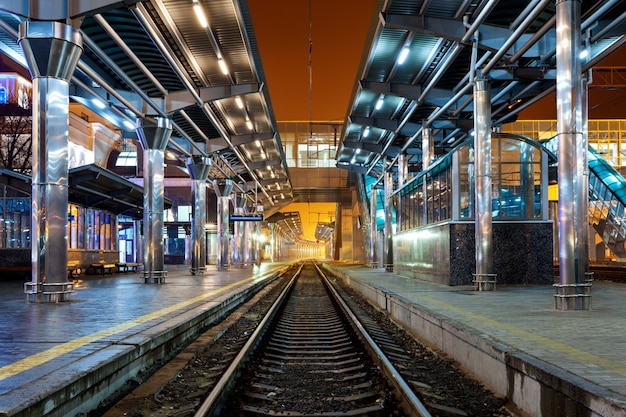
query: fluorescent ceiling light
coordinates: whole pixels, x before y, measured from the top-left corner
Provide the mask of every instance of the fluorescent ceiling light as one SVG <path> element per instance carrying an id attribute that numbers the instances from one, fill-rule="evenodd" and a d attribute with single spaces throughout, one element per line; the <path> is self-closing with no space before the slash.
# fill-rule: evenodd
<path id="1" fill-rule="evenodd" d="M 375 108 L 377 110 L 379 110 L 381 108 L 384 103 L 384 98 L 382 97 L 380 97 L 376 103 Z"/>
<path id="2" fill-rule="evenodd" d="M 135 124 L 134 124 L 128 120 L 124 120 L 123 123 L 126 128 L 130 130 L 135 130 Z"/>
<path id="3" fill-rule="evenodd" d="M 240 96 L 238 96 L 235 98 L 237 106 L 238 106 L 241 110 L 244 106 L 243 102 Z"/>
<path id="4" fill-rule="evenodd" d="M 106 106 L 104 102 L 100 99 L 99 98 L 95 98 L 91 101 L 93 101 L 94 105 L 100 109 L 104 109 Z"/>
<path id="5" fill-rule="evenodd" d="M 192 6 L 200 23 L 203 28 L 207 28 L 208 26 L 208 21 L 200 4 L 196 3 Z"/>
<path id="6" fill-rule="evenodd" d="M 409 52 L 409 48 L 408 47 L 404 47 L 400 53 L 399 58 L 398 56 L 397 63 L 398 65 L 402 65 L 405 61 L 408 56 Z"/>
<path id="7" fill-rule="evenodd" d="M 221 70 L 225 75 L 228 74 L 228 69 L 224 60 L 223 59 L 219 59 L 218 62 L 219 65 Z"/>

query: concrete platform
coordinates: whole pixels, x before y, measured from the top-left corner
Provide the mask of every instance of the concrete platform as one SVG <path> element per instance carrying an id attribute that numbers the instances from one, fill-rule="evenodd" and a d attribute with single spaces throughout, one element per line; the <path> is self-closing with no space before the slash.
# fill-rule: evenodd
<path id="1" fill-rule="evenodd" d="M 166 357 L 204 328 L 217 321 L 277 276 L 287 265 L 280 263 L 265 263 L 258 267 L 218 271 L 211 266 L 204 275 L 191 275 L 187 266 L 169 266 L 167 280 L 162 284 L 145 284 L 139 273 L 114 274 L 104 277 L 88 276 L 76 282 L 76 291 L 70 301 L 56 304 L 27 302 L 22 281 L 0 282 L 0 416 L 72 416 L 89 411 L 129 380 L 135 378 L 152 365 Z"/>
<path id="2" fill-rule="evenodd" d="M 592 310 L 563 311 L 554 309 L 554 290 L 551 285 L 535 286 L 498 286 L 496 292 L 474 291 L 473 286 L 444 286 L 363 266 L 335 262 L 324 265 L 413 332 L 422 342 L 456 360 L 464 369 L 478 377 L 490 389 L 498 395 L 508 397 L 523 411 L 534 417 L 619 417 L 626 417 L 626 284 L 594 280 L 592 291 Z"/>

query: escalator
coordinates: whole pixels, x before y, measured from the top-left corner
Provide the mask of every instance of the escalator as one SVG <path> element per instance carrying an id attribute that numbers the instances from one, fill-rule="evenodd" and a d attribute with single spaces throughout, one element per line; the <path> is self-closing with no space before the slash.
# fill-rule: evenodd
<path id="1" fill-rule="evenodd" d="M 588 154 L 589 178 L 589 202 L 588 207 L 590 224 L 617 258 L 626 258 L 626 179 L 618 172 L 601 156 L 596 153 L 593 149 L 589 147 Z M 557 141 L 556 137 L 542 143 L 546 148 L 557 155 Z"/>

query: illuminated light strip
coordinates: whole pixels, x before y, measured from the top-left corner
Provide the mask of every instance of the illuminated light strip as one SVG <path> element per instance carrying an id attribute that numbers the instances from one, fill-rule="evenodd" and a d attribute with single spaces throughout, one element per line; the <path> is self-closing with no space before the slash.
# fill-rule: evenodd
<path id="1" fill-rule="evenodd" d="M 445 302 L 437 300 L 427 296 L 413 293 L 413 295 L 424 300 L 474 320 L 482 322 L 508 332 L 514 335 L 522 337 L 570 356 L 585 363 L 596 365 L 624 376 L 626 376 L 626 366 L 621 363 L 607 359 L 579 349 L 567 344 L 523 330 L 516 326 L 504 324 L 484 316 L 482 316 L 454 306 Z M 407 289 L 398 287 L 397 289 L 402 293 L 406 293 Z M 532 356 L 529 352 L 524 352 Z M 568 370 L 566 367 L 562 369 Z"/>
<path id="2" fill-rule="evenodd" d="M 259 279 L 257 275 L 228 285 L 219 289 L 173 305 L 169 307 L 144 315 L 108 328 L 101 331 L 66 342 L 15 362 L 0 368 L 0 381 L 1 381 L 33 368 L 89 344 L 114 335 L 181 309 L 203 300 L 207 298 L 227 291 L 237 286 Z"/>

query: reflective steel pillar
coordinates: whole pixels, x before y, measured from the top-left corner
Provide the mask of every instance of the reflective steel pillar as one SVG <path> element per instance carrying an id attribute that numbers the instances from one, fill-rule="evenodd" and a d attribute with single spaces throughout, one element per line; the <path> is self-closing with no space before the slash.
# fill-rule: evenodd
<path id="1" fill-rule="evenodd" d="M 589 283 L 591 274 L 589 271 L 589 225 L 588 214 L 589 196 L 588 157 L 588 86 L 586 76 L 581 76 L 581 92 L 579 96 L 580 102 L 578 108 L 577 117 L 578 131 L 582 133 L 577 136 L 577 140 L 576 149 L 581 151 L 576 159 L 576 189 L 574 198 L 576 214 L 576 222 L 575 229 L 577 233 L 576 248 L 579 265 L 577 277 L 577 283 Z"/>
<path id="2" fill-rule="evenodd" d="M 397 161 L 398 167 L 398 179 L 397 190 L 401 189 L 408 178 L 408 162 L 410 158 L 409 156 L 404 154 L 400 154 Z M 405 219 L 405 214 L 403 213 L 406 209 L 402 207 L 402 199 L 398 198 L 396 202 L 397 205 L 396 210 L 396 224 L 401 226 Z"/>
<path id="3" fill-rule="evenodd" d="M 384 236 L 385 241 L 384 250 L 384 260 L 386 272 L 393 272 L 393 230 L 392 226 L 393 222 L 393 202 L 392 198 L 393 186 L 392 172 L 384 172 L 384 213 L 385 217 Z"/>
<path id="4" fill-rule="evenodd" d="M 268 227 L 270 231 L 270 239 L 269 243 L 270 253 L 270 261 L 275 263 L 276 259 L 276 247 L 275 249 L 276 241 L 276 224 L 274 223 L 268 223 Z"/>
<path id="5" fill-rule="evenodd" d="M 206 269 L 206 258 L 207 254 L 206 237 L 206 232 L 205 228 L 207 220 L 206 209 L 206 194 L 207 186 L 206 182 L 210 169 L 210 159 L 203 156 L 193 156 L 188 158 L 187 165 L 190 173 L 191 181 L 192 212 L 191 239 L 192 251 L 190 271 L 192 275 L 199 273 L 203 273 Z"/>
<path id="6" fill-rule="evenodd" d="M 587 261 L 580 258 L 581 254 L 577 249 L 579 242 L 576 228 L 584 224 L 587 228 L 587 213 L 584 213 L 585 219 L 581 219 L 581 198 L 588 199 L 588 190 L 581 195 L 578 164 L 588 150 L 579 148 L 583 145 L 580 107 L 581 103 L 581 63 L 580 59 L 581 41 L 580 29 L 581 7 L 581 0 L 556 0 L 557 40 L 556 60 L 557 64 L 556 96 L 557 100 L 558 168 L 558 190 L 559 194 L 558 209 L 559 231 L 559 283 L 555 285 L 555 308 L 562 310 L 576 310 L 591 309 L 591 284 L 580 280 L 585 271 Z"/>
<path id="7" fill-rule="evenodd" d="M 434 142 L 432 136 L 432 128 L 424 127 L 422 130 L 422 170 L 425 171 L 431 164 L 434 152 Z M 422 187 L 423 191 L 422 196 L 423 194 L 423 225 L 428 225 L 428 189 L 427 185 L 426 177 L 423 177 Z"/>
<path id="8" fill-rule="evenodd" d="M 491 178 L 491 97 L 490 84 L 486 79 L 475 79 L 474 90 L 474 128 L 475 170 L 476 186 L 475 243 L 476 271 L 474 278 L 475 288 L 480 291 L 492 291 L 496 289 L 496 276 L 493 272 L 492 223 Z"/>
<path id="9" fill-rule="evenodd" d="M 144 185 L 144 212 L 143 217 L 144 245 L 143 258 L 144 266 L 143 275 L 145 283 L 162 283 L 168 274 L 164 269 L 164 238 L 163 234 L 164 220 L 164 152 L 172 131 L 172 120 L 165 118 L 155 119 L 138 119 L 136 129 L 144 151 L 144 167 L 143 171 Z"/>
<path id="10" fill-rule="evenodd" d="M 32 281 L 24 284 L 27 299 L 32 302 L 53 302 L 68 301 L 74 291 L 72 282 L 68 282 L 67 276 L 68 243 L 67 239 L 68 183 L 69 92 L 69 82 L 82 52 L 82 36 L 78 30 L 58 22 L 26 21 L 19 26 L 19 42 L 28 63 L 33 82 L 32 161 L 32 204 L 31 239 Z"/>
<path id="11" fill-rule="evenodd" d="M 245 222 L 240 220 L 233 221 L 233 252 L 232 256 L 233 266 L 237 268 L 244 268 L 245 250 L 246 245 L 245 242 Z M 234 211 L 234 216 L 245 216 L 245 204 L 247 196 L 246 194 L 242 194 L 238 202 L 235 204 Z"/>
<path id="12" fill-rule="evenodd" d="M 142 231 L 141 225 L 141 221 L 137 220 L 134 220 L 133 223 L 134 248 L 134 258 L 133 262 L 141 263 L 143 259 L 143 239 L 141 235 Z"/>
<path id="13" fill-rule="evenodd" d="M 432 162 L 434 158 L 434 141 L 432 135 L 432 128 L 428 127 L 423 127 L 422 132 L 422 168 L 423 170 L 427 169 Z"/>
<path id="14" fill-rule="evenodd" d="M 373 268 L 378 268 L 377 247 L 377 191 L 373 186 L 370 191 L 370 266 Z"/>
<path id="15" fill-rule="evenodd" d="M 256 265 L 259 266 L 261 265 L 262 257 L 261 247 L 262 237 L 262 221 L 256 221 L 254 225 L 255 233 L 254 231 L 255 236 L 254 245 L 254 260 Z M 255 211 L 256 214 L 262 217 L 264 212 L 264 206 L 261 204 L 257 204 Z"/>
<path id="16" fill-rule="evenodd" d="M 213 184 L 217 199 L 217 270 L 227 270 L 229 263 L 229 213 L 230 195 L 232 188 L 232 180 L 222 180 L 224 181 L 213 180 Z"/>
<path id="17" fill-rule="evenodd" d="M 535 186 L 534 155 L 535 147 L 527 143 L 521 142 L 520 145 L 520 180 L 521 190 L 520 194 L 521 198 L 521 210 L 522 214 L 525 218 L 532 219 L 534 215 Z"/>

